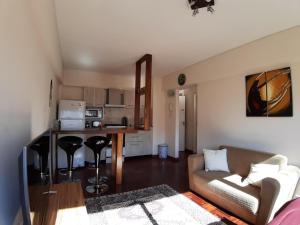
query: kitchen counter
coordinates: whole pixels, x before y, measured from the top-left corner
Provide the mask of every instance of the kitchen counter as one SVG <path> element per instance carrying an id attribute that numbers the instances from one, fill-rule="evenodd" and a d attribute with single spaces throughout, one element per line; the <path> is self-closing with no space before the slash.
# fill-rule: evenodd
<path id="1" fill-rule="evenodd" d="M 96 135 L 103 134 L 110 134 L 112 137 L 112 174 L 115 176 L 116 180 L 116 184 L 122 184 L 123 172 L 123 151 L 124 133 L 135 133 L 139 132 L 136 129 L 132 128 L 84 128 L 86 129 L 78 130 L 70 130 L 52 129 L 50 132 L 51 136 L 55 136 L 55 143 L 57 143 L 58 135 L 65 134 L 92 134 Z M 54 174 L 55 174 L 57 167 L 58 158 L 57 155 L 57 145 L 53 143 L 53 138 L 51 138 L 51 161 L 53 166 L 53 155 L 55 155 L 55 169 Z M 53 147 L 55 147 L 54 149 L 53 151 Z"/>
<path id="2" fill-rule="evenodd" d="M 107 128 L 103 127 L 105 128 L 87 128 L 80 130 L 68 130 L 54 129 L 52 130 L 52 134 L 107 134 L 130 133 L 136 133 L 139 131 L 133 128 Z"/>

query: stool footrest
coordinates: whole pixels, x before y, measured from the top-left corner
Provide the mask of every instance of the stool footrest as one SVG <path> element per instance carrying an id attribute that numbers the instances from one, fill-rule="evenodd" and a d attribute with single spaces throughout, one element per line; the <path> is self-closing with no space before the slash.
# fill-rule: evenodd
<path id="1" fill-rule="evenodd" d="M 95 185 L 91 185 L 86 187 L 86 191 L 89 193 L 94 194 L 92 193 L 98 194 L 102 194 L 108 191 L 108 187 L 109 188 L 107 184 L 101 183 L 103 184 Z"/>
<path id="2" fill-rule="evenodd" d="M 110 179 L 106 176 L 100 176 L 99 182 L 101 183 L 105 183 Z M 88 182 L 91 184 L 96 184 L 96 177 L 95 176 L 90 178 L 89 177 Z"/>

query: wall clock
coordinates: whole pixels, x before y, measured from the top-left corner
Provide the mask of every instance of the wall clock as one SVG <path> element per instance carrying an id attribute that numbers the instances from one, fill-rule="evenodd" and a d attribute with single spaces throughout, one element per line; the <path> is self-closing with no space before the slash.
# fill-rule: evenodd
<path id="1" fill-rule="evenodd" d="M 186 75 L 184 74 L 180 74 L 178 77 L 178 84 L 181 86 L 185 84 L 186 80 Z"/>

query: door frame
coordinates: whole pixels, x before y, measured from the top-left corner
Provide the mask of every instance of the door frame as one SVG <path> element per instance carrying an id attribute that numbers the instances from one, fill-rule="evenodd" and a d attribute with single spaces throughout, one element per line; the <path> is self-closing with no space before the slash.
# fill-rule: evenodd
<path id="1" fill-rule="evenodd" d="M 178 87 L 175 91 L 175 99 L 176 97 L 175 106 L 175 121 L 174 121 L 176 125 L 175 126 L 175 135 L 174 139 L 175 143 L 175 158 L 179 158 L 179 150 L 180 152 L 179 145 L 179 109 L 180 111 L 179 102 L 179 91 L 182 90 L 190 89 L 194 89 L 193 100 L 194 109 L 193 116 L 195 121 L 195 125 L 196 125 L 194 129 L 195 135 L 195 143 L 193 143 L 193 145 L 194 149 L 192 149 L 194 153 L 197 153 L 198 139 L 197 132 L 198 134 L 198 114 L 197 116 L 198 100 L 197 96 L 198 94 L 198 86 L 197 84 L 194 84 L 186 86 L 179 88 Z M 188 119 L 186 117 L 186 125 Z M 185 134 L 186 136 L 186 131 Z"/>

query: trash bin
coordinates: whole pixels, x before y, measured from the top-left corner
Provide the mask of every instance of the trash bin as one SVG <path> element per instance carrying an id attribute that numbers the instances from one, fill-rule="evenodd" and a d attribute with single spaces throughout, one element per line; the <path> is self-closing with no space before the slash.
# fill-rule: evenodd
<path id="1" fill-rule="evenodd" d="M 159 144 L 158 147 L 159 158 L 164 159 L 166 159 L 168 155 L 168 145 L 166 144 Z"/>

